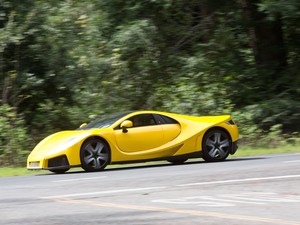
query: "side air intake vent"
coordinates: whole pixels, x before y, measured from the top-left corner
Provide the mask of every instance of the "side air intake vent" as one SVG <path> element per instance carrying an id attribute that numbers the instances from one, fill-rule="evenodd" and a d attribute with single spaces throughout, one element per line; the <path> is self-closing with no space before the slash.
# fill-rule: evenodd
<path id="1" fill-rule="evenodd" d="M 69 163 L 67 158 L 66 155 L 64 155 L 62 156 L 56 157 L 51 159 L 50 158 L 48 162 L 48 166 L 49 168 L 54 167 L 64 167 L 69 166 Z"/>

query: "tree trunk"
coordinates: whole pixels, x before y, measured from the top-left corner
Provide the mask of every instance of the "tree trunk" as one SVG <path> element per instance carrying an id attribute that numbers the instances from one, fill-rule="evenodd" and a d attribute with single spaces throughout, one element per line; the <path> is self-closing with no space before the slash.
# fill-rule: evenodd
<path id="1" fill-rule="evenodd" d="M 261 0 L 239 0 L 241 6 L 243 10 L 243 13 L 247 22 L 248 31 L 249 35 L 249 43 L 253 51 L 256 63 L 259 67 L 261 66 L 266 69 L 273 70 L 273 74 L 278 74 L 282 69 L 286 67 L 287 63 L 285 46 L 284 45 L 282 28 L 281 17 L 278 13 L 273 20 L 267 20 L 267 14 L 258 11 L 258 4 Z"/>

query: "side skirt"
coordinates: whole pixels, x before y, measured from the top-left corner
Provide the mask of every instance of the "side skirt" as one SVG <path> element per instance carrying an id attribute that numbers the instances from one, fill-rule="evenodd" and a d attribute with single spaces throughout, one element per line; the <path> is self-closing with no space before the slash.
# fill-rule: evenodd
<path id="1" fill-rule="evenodd" d="M 174 160 L 188 159 L 195 158 L 202 158 L 202 152 L 200 151 L 196 152 L 195 152 L 187 154 L 175 156 L 167 157 L 155 158 L 151 159 L 137 160 L 123 161 L 111 162 L 111 164 L 121 164 L 136 163 L 140 163 L 153 161 Z"/>

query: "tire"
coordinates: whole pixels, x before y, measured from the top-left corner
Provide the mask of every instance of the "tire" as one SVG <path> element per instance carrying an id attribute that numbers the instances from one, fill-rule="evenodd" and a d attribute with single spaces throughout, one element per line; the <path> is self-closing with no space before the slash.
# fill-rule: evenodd
<path id="1" fill-rule="evenodd" d="M 169 162 L 175 165 L 179 165 L 182 164 L 188 160 L 186 159 L 173 159 L 169 160 L 166 160 Z"/>
<path id="2" fill-rule="evenodd" d="M 69 170 L 69 168 L 65 168 L 67 169 L 52 169 L 48 170 L 50 171 L 57 174 L 63 174 Z"/>
<path id="3" fill-rule="evenodd" d="M 90 172 L 100 171 L 104 169 L 110 162 L 110 157 L 111 153 L 109 147 L 105 142 L 98 138 L 88 138 L 83 144 L 81 148 L 80 153 L 81 166 L 85 171 Z"/>
<path id="4" fill-rule="evenodd" d="M 228 156 L 232 148 L 232 142 L 230 136 L 225 132 L 219 129 L 214 129 L 205 134 L 202 143 L 202 156 L 205 161 L 210 162 L 215 162 L 224 161 Z"/>

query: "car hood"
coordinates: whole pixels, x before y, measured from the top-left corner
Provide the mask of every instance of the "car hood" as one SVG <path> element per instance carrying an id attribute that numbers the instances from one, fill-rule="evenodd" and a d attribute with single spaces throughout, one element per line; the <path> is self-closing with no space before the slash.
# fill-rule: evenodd
<path id="1" fill-rule="evenodd" d="M 74 130 L 70 131 L 63 131 L 55 133 L 47 137 L 40 142 L 33 150 L 30 155 L 36 157 L 46 157 L 44 156 L 55 154 L 59 152 L 63 151 L 81 141 L 92 134 L 94 130 Z"/>

